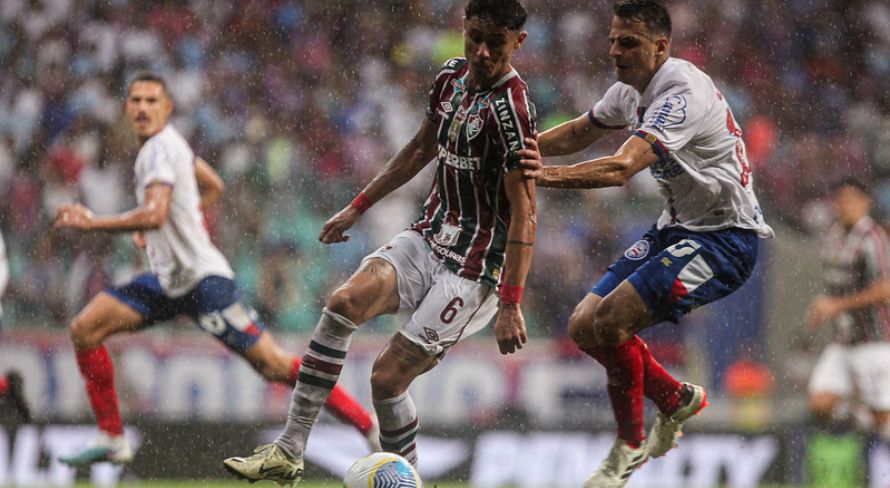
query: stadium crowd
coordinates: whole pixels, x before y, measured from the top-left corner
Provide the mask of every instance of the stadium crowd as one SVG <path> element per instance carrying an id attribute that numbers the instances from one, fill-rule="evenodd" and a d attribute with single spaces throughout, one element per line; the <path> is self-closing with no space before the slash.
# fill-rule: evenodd
<path id="1" fill-rule="evenodd" d="M 166 77 L 177 102 L 173 122 L 200 154 L 217 168 L 228 186 L 223 202 L 206 213 L 213 236 L 234 267 L 244 291 L 273 325 L 286 330 L 310 331 L 325 296 L 366 253 L 412 221 L 428 178 L 421 177 L 370 210 L 347 244 L 323 247 L 316 239 L 322 223 L 345 203 L 410 136 L 427 96 L 422 89 L 443 61 L 462 52 L 460 4 L 445 0 L 389 0 L 376 2 L 308 0 L 293 2 L 275 0 L 232 3 L 206 0 L 131 1 L 127 0 L 8 0 L 0 4 L 0 226 L 9 248 L 12 281 L 4 303 L 9 325 L 59 327 L 99 289 L 125 280 L 144 263 L 130 240 L 97 235 L 85 238 L 49 229 L 58 205 L 79 200 L 97 213 L 118 212 L 132 206 L 132 165 L 137 144 L 123 122 L 121 104 L 128 78 L 146 68 Z M 680 0 L 669 2 L 675 24 L 674 55 L 703 66 L 723 88 L 744 130 L 762 204 L 772 225 L 812 233 L 828 222 L 826 194 L 830 184 L 843 175 L 855 175 L 874 183 L 879 206 L 890 210 L 890 66 L 890 5 L 880 0 L 821 0 L 769 1 Z M 606 267 L 659 211 L 654 181 L 646 175 L 619 189 L 581 192 L 540 192 L 539 243 L 528 288 L 555 291 L 529 294 L 525 302 L 532 334 L 560 333 L 573 306 L 589 287 L 592 270 Z M 614 79 L 605 48 L 610 1 L 527 0 L 529 38 L 514 60 L 530 86 L 543 130 L 589 109 Z M 610 153 L 623 136 L 601 144 Z"/>

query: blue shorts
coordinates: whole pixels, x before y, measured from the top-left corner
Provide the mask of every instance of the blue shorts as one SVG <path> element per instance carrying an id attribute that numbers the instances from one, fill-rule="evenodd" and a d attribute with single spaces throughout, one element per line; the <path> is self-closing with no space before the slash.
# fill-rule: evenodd
<path id="1" fill-rule="evenodd" d="M 167 296 L 163 290 L 156 275 L 151 272 L 137 276 L 129 283 L 121 287 L 106 289 L 107 293 L 134 309 L 144 317 L 143 328 L 158 322 L 169 320 L 178 315 L 185 314 L 191 317 L 206 331 L 212 334 L 229 348 L 242 354 L 255 344 L 265 327 L 254 310 L 240 301 L 240 295 L 233 280 L 217 276 L 210 276 L 203 279 L 184 296 L 173 298 Z"/>
<path id="2" fill-rule="evenodd" d="M 735 228 L 709 232 L 696 232 L 677 227 L 669 227 L 659 230 L 655 226 L 627 250 L 623 257 L 611 265 L 606 273 L 589 291 L 604 298 L 625 279 L 635 288 L 649 308 L 656 322 L 667 320 L 674 322 L 693 309 L 726 296 L 742 286 L 751 274 L 756 263 L 759 239 L 754 231 Z"/>

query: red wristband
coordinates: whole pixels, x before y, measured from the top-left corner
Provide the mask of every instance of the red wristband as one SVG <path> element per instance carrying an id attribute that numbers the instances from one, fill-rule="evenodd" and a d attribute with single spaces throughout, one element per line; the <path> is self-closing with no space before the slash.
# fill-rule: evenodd
<path id="1" fill-rule="evenodd" d="M 361 213 L 363 213 L 367 210 L 372 206 L 371 202 L 363 192 L 361 192 L 353 200 L 350 205 Z"/>
<path id="2" fill-rule="evenodd" d="M 523 291 L 523 287 L 514 285 L 502 284 L 500 288 L 499 298 L 501 303 L 513 304 L 517 304 L 521 303 Z"/>

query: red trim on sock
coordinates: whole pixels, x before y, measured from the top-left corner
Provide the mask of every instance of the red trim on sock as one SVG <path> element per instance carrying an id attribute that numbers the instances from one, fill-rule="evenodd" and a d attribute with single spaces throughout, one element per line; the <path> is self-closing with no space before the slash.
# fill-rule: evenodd
<path id="1" fill-rule="evenodd" d="M 123 434 L 123 427 L 118 406 L 118 401 L 114 385 L 114 371 L 108 349 L 103 345 L 91 350 L 77 352 L 76 356 L 78 365 L 85 382 L 88 396 L 99 427 L 102 431 L 115 436 Z"/>
<path id="2" fill-rule="evenodd" d="M 635 341 L 628 341 L 618 346 L 601 346 L 585 350 L 606 368 L 609 383 L 607 388 L 618 430 L 618 437 L 634 448 L 639 447 L 645 439 L 643 407 L 643 391 L 644 374 L 643 357 L 641 344 Z"/>
<path id="3" fill-rule="evenodd" d="M 354 426 L 363 434 L 367 434 L 371 429 L 373 425 L 372 418 L 367 410 L 341 386 L 335 385 L 328 398 L 325 405 L 333 414 L 343 422 L 347 422 Z"/>
<path id="4" fill-rule="evenodd" d="M 0 378 L 0 395 L 4 395 L 8 392 L 9 386 L 7 378 L 4 376 Z"/>
<path id="5" fill-rule="evenodd" d="M 292 361 L 291 368 L 291 373 L 288 379 L 289 383 L 292 387 L 296 385 L 300 367 L 301 367 L 301 360 L 299 356 L 295 356 Z"/>
<path id="6" fill-rule="evenodd" d="M 655 359 L 642 339 L 635 335 L 631 340 L 639 343 L 643 360 L 644 372 L 644 390 L 645 396 L 653 401 L 662 413 L 669 415 L 673 413 L 681 407 L 684 389 L 682 383 L 677 380 Z"/>

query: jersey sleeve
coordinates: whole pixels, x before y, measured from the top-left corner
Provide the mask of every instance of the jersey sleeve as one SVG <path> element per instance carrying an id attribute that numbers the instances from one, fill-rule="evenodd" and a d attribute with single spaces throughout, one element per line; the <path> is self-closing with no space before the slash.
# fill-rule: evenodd
<path id="1" fill-rule="evenodd" d="M 443 94 L 447 92 L 449 86 L 451 81 L 454 77 L 454 75 L 466 61 L 464 58 L 451 58 L 443 64 L 431 86 L 429 92 L 427 106 L 425 112 L 428 119 L 432 122 L 438 122 L 441 116 L 439 112 L 439 108 Z"/>
<path id="2" fill-rule="evenodd" d="M 172 161 L 163 147 L 158 144 L 151 144 L 155 141 L 151 141 L 138 156 L 137 163 L 142 168 L 140 181 L 137 182 L 144 188 L 157 183 L 173 186 L 175 181 L 175 172 Z"/>
<path id="3" fill-rule="evenodd" d="M 520 156 L 516 153 L 522 149 L 526 148 L 525 137 L 537 139 L 537 118 L 535 106 L 529 98 L 527 90 L 516 87 L 511 87 L 506 92 L 505 96 L 495 99 L 492 114 L 496 122 L 492 125 L 497 129 L 494 136 L 499 142 L 504 150 L 505 156 L 502 171 L 507 173 L 519 167 Z"/>
<path id="4" fill-rule="evenodd" d="M 589 120 L 595 126 L 603 129 L 618 130 L 623 129 L 633 121 L 629 120 L 626 112 L 628 104 L 627 87 L 619 83 L 614 83 L 606 92 L 602 97 L 587 114 Z"/>
<path id="5" fill-rule="evenodd" d="M 699 122 L 707 110 L 707 101 L 695 93 L 689 83 L 678 81 L 665 89 L 661 95 L 646 111 L 643 117 L 643 123 L 635 134 L 651 143 L 656 151 L 660 156 L 665 157 L 671 152 L 682 148 L 694 138 L 698 129 Z"/>
<path id="6" fill-rule="evenodd" d="M 863 267 L 864 279 L 870 284 L 876 281 L 890 278 L 890 264 L 888 261 L 890 246 L 886 234 L 880 231 L 874 231 L 869 233 L 862 248 L 861 256 Z"/>

